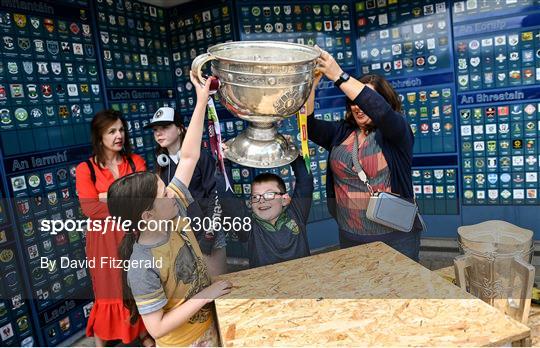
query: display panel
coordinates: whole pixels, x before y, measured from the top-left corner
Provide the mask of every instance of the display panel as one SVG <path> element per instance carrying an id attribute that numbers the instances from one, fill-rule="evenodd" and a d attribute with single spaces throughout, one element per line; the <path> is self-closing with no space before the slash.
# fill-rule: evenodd
<path id="1" fill-rule="evenodd" d="M 539 14 L 534 12 L 534 1 L 511 2 L 504 9 L 499 3 L 480 1 L 474 3 L 456 2 L 452 8 L 455 18 L 454 29 L 455 37 L 454 44 L 458 94 L 458 112 L 460 121 L 462 178 L 463 184 L 462 198 L 465 205 L 538 205 L 538 128 L 539 104 L 540 93 L 537 86 L 540 81 L 540 39 Z"/>
<path id="2" fill-rule="evenodd" d="M 82 134 L 88 134 L 88 125 L 94 113 L 103 107 L 103 92 L 101 88 L 93 34 L 87 9 L 72 8 L 66 5 L 50 4 L 46 15 L 39 12 L 31 13 L 0 7 L 0 35 L 2 35 L 2 48 L 0 56 L 0 121 L 1 147 L 5 156 L 79 145 L 89 142 Z"/>
<path id="3" fill-rule="evenodd" d="M 1 238 L 0 252 L 4 261 L 2 301 L 1 345 L 35 345 L 58 344 L 84 327 L 85 316 L 70 321 L 70 317 L 82 306 L 90 304 L 92 297 L 89 277 L 85 269 L 60 270 L 40 267 L 40 258 L 44 256 L 54 259 L 67 255 L 84 258 L 84 234 L 63 232 L 53 236 L 39 230 L 39 222 L 43 219 L 62 219 L 79 217 L 79 211 L 73 178 L 75 165 L 89 153 L 89 124 L 95 112 L 101 110 L 105 104 L 91 13 L 85 1 L 56 2 L 41 2 L 32 7 L 22 2 L 1 2 L 0 7 L 0 34 L 2 38 L 0 54 L 0 153 L 3 183 L 6 188 L 0 214 Z M 59 302 L 77 298 L 77 304 L 65 310 L 60 318 L 53 318 L 48 314 Z M 55 330 L 46 329 L 45 325 L 58 325 L 59 321 L 64 323 Z"/>
<path id="4" fill-rule="evenodd" d="M 398 92 L 415 137 L 414 154 L 455 153 L 455 111 L 452 106 L 454 98 L 452 75 L 450 10 L 447 2 L 443 1 L 361 1 L 355 3 L 356 17 L 358 62 L 361 74 L 379 74 L 389 80 Z"/>

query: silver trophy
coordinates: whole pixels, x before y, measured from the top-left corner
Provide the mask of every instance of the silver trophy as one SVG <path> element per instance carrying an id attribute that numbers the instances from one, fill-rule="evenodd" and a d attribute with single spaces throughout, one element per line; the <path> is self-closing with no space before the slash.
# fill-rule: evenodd
<path id="1" fill-rule="evenodd" d="M 529 312 L 535 272 L 535 268 L 531 263 L 534 249 L 533 232 L 527 229 L 520 228 L 505 221 L 491 220 L 477 224 L 458 227 L 458 240 L 460 248 L 463 254 L 455 258 L 454 262 L 457 284 L 475 296 L 502 311 L 509 316 L 523 323 L 527 323 Z"/>
<path id="2" fill-rule="evenodd" d="M 263 41 L 248 41 L 244 42 L 229 42 L 209 47 L 208 52 L 195 58 L 192 64 L 192 69 L 201 83 L 205 82 L 200 69 L 210 60 L 212 75 L 218 78 L 220 82 L 219 91 L 221 103 L 233 114 L 244 120 L 249 121 L 249 125 L 243 133 L 226 142 L 225 156 L 232 161 L 245 166 L 259 168 L 279 167 L 291 163 L 298 155 L 297 147 L 279 134 L 274 123 L 289 117 L 299 111 L 308 98 L 312 86 L 317 59 L 320 55 L 320 49 L 308 46 L 283 42 Z"/>

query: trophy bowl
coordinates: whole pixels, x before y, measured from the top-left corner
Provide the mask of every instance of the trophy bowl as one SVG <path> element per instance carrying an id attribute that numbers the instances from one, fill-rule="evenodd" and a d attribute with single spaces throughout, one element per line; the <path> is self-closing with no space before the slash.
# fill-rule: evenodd
<path id="1" fill-rule="evenodd" d="M 232 161 L 245 166 L 257 168 L 269 168 L 282 166 L 291 163 L 298 155 L 298 149 L 278 132 L 275 123 L 293 115 L 304 105 L 311 91 L 317 59 L 321 53 L 319 49 L 304 45 L 283 42 L 265 41 L 247 41 L 243 42 L 228 42 L 209 47 L 208 52 L 195 58 L 192 64 L 192 69 L 201 84 L 205 82 L 201 70 L 206 63 L 211 61 L 211 73 L 220 80 L 218 91 L 222 105 L 234 115 L 250 123 L 246 130 L 226 143 L 225 157 Z"/>

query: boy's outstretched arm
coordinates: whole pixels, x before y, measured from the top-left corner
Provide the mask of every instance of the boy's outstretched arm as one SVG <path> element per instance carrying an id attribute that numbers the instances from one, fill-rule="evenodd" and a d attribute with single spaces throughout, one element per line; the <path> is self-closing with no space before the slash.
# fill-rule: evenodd
<path id="1" fill-rule="evenodd" d="M 305 165 L 304 160 L 300 154 L 292 164 L 291 162 L 291 167 L 295 176 L 295 186 L 291 201 L 291 207 L 296 210 L 301 218 L 303 223 L 307 223 L 311 206 L 313 191 L 314 191 L 313 174 L 309 173 Z"/>

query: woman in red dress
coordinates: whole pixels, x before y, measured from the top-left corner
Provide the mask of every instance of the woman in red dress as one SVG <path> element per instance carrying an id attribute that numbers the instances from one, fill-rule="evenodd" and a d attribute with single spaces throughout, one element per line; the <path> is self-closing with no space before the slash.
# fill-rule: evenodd
<path id="1" fill-rule="evenodd" d="M 130 144 L 127 134 L 127 124 L 119 112 L 111 110 L 105 110 L 97 113 L 94 117 L 91 124 L 91 133 L 93 152 L 92 158 L 79 164 L 76 169 L 76 186 L 83 214 L 93 220 L 102 220 L 102 230 L 89 229 L 86 236 L 86 254 L 88 260 L 95 260 L 95 268 L 89 269 L 92 280 L 95 301 L 88 320 L 86 331 L 86 336 L 95 336 L 95 345 L 102 347 L 109 340 L 117 340 L 121 339 L 124 344 L 128 344 L 139 338 L 144 346 L 152 346 L 154 342 L 147 332 L 140 318 L 135 325 L 130 325 L 130 317 L 129 310 L 124 307 L 122 289 L 122 268 L 110 268 L 107 262 L 103 267 L 100 262 L 102 258 L 111 258 L 119 260 L 118 249 L 124 233 L 119 229 L 113 230 L 110 221 L 106 225 L 104 221 L 109 214 L 106 202 L 108 188 L 116 179 L 136 171 L 146 171 L 146 165 L 143 158 L 135 154 L 131 154 Z"/>

